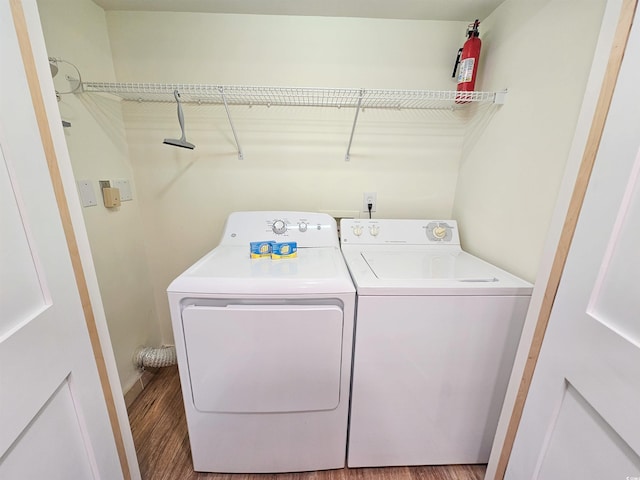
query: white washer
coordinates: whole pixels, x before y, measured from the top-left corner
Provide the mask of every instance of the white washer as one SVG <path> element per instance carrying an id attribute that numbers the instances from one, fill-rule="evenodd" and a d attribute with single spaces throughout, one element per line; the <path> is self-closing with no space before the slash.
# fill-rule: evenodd
<path id="1" fill-rule="evenodd" d="M 357 289 L 357 308 L 348 458 L 348 467 L 408 465 L 487 463 L 501 407 L 532 289 L 532 285 L 463 251 L 460 246 L 457 224 L 451 220 L 341 220 L 342 251 Z"/>
<path id="2" fill-rule="evenodd" d="M 335 220 L 326 214 L 295 212 L 238 212 L 229 215 L 220 244 L 171 283 L 168 294 L 194 467 L 195 471 L 245 473 L 288 472 L 340 468 L 345 465 L 355 291 L 339 247 Z M 298 241 L 297 258 L 250 258 L 249 241 Z"/>

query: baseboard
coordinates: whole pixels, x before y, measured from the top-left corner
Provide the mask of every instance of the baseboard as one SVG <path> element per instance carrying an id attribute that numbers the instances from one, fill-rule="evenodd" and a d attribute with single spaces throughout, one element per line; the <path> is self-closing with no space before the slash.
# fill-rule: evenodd
<path id="1" fill-rule="evenodd" d="M 153 379 L 158 370 L 159 369 L 154 368 L 150 368 L 142 371 L 142 372 L 138 379 L 133 384 L 129 390 L 124 394 L 124 398 L 126 407 L 129 408 L 130 406 L 140 394 Z"/>

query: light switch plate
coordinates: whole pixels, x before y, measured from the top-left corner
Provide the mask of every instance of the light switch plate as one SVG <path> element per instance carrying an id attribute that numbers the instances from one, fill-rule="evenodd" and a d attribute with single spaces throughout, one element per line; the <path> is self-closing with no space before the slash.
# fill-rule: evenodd
<path id="1" fill-rule="evenodd" d="M 94 190 L 92 184 L 90 180 L 77 180 L 77 185 L 82 206 L 86 207 L 97 206 L 97 201 Z"/>
<path id="2" fill-rule="evenodd" d="M 131 186 L 129 180 L 123 179 L 117 180 L 112 180 L 110 185 L 114 188 L 118 188 L 120 192 L 120 201 L 128 201 L 132 200 L 132 195 Z"/>

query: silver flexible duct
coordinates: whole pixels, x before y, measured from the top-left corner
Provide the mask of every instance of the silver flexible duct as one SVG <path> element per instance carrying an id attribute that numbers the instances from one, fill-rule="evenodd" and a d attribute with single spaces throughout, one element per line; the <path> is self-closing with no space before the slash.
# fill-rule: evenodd
<path id="1" fill-rule="evenodd" d="M 143 347 L 137 351 L 134 357 L 134 361 L 138 368 L 150 368 L 165 367 L 177 364 L 176 350 L 174 346 L 163 346 L 161 347 Z"/>

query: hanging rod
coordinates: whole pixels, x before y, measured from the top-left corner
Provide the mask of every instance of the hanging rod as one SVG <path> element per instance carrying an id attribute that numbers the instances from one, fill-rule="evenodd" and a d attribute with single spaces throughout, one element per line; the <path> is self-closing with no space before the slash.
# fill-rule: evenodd
<path id="1" fill-rule="evenodd" d="M 83 92 L 109 93 L 128 101 L 174 102 L 173 92 L 179 89 L 183 103 L 216 104 L 241 105 L 282 106 L 306 106 L 373 109 L 449 109 L 461 106 L 456 101 L 467 103 L 504 103 L 506 92 L 466 92 L 427 90 L 396 90 L 349 88 L 280 87 L 272 86 L 227 86 L 196 84 L 119 83 L 83 82 Z"/>

